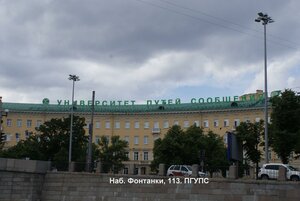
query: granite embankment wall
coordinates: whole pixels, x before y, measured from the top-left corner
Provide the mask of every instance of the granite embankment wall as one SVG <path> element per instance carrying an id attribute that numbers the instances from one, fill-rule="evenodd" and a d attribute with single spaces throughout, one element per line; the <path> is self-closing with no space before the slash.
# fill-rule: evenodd
<path id="1" fill-rule="evenodd" d="M 38 162 L 30 161 L 33 163 L 28 162 L 18 163 L 21 161 L 6 161 L 0 159 L 0 201 L 178 201 L 200 201 L 275 201 L 295 201 L 300 199 L 300 182 L 259 181 L 251 180 L 239 180 L 217 179 L 209 180 L 209 184 L 202 184 L 198 183 L 194 184 L 190 183 L 191 180 L 184 180 L 184 178 L 173 178 L 170 180 L 166 177 L 123 175 L 112 175 L 88 173 L 50 172 L 45 171 L 47 166 L 47 161 L 41 165 L 37 165 Z M 176 184 L 177 180 L 182 183 Z M 6 163 L 5 167 L 2 162 Z"/>

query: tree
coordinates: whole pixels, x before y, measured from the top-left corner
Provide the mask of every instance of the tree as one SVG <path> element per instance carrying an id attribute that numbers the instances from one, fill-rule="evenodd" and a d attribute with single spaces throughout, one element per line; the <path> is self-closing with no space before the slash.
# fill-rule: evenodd
<path id="1" fill-rule="evenodd" d="M 199 164 L 200 160 L 200 152 L 201 150 L 205 150 L 205 138 L 203 130 L 195 125 L 190 126 L 185 132 L 184 141 L 184 150 L 186 151 L 182 152 L 186 155 L 182 157 L 184 158 L 183 164 Z"/>
<path id="2" fill-rule="evenodd" d="M 187 154 L 185 153 L 184 144 L 185 137 L 183 131 L 179 125 L 173 125 L 168 131 L 164 138 L 165 139 L 157 139 L 154 144 L 153 152 L 154 158 L 151 165 L 153 169 L 157 168 L 160 163 L 163 163 L 169 166 L 173 164 L 184 164 L 184 158 L 185 158 Z"/>
<path id="3" fill-rule="evenodd" d="M 175 164 L 184 164 L 186 165 L 199 164 L 200 162 L 199 154 L 200 150 L 205 150 L 205 156 L 204 161 L 206 170 L 211 173 L 227 169 L 229 164 L 226 158 L 226 150 L 222 138 L 216 134 L 210 132 L 205 136 L 202 129 L 194 125 L 188 128 L 185 132 L 181 130 L 180 126 L 175 125 L 169 129 L 167 133 L 163 139 L 159 139 L 155 141 L 153 152 L 154 154 L 154 159 L 151 164 L 153 169 L 158 167 L 160 163 L 166 164 L 168 166 Z"/>
<path id="4" fill-rule="evenodd" d="M 53 161 L 53 164 L 59 169 L 66 170 L 68 166 L 69 141 L 70 129 L 70 117 L 66 118 L 58 119 L 55 118 L 48 121 L 43 124 L 38 128 L 36 133 L 25 140 L 21 140 L 18 144 L 6 150 L 1 154 L 5 157 L 20 158 L 28 158 L 36 160 L 47 160 Z M 87 136 L 85 136 L 85 132 L 84 128 L 85 124 L 85 119 L 74 115 L 73 122 L 73 128 L 72 151 L 72 161 L 83 163 L 85 162 L 86 153 L 87 145 Z"/>
<path id="5" fill-rule="evenodd" d="M 252 163 L 256 164 L 256 176 L 258 173 L 258 163 L 260 162 L 262 153 L 260 149 L 258 147 L 261 143 L 261 139 L 264 134 L 264 122 L 262 119 L 261 121 L 253 123 L 249 122 L 241 122 L 241 123 L 236 129 L 237 138 L 242 142 L 243 150 L 245 151 L 246 159 L 250 160 Z"/>
<path id="6" fill-rule="evenodd" d="M 116 173 L 121 170 L 124 166 L 123 162 L 129 160 L 128 158 L 126 149 L 128 148 L 128 144 L 125 140 L 121 140 L 119 136 L 112 136 L 111 139 L 111 143 L 109 143 L 109 139 L 102 135 L 98 143 L 99 147 L 99 158 L 103 166 L 102 167 L 104 172 L 111 172 Z"/>
<path id="7" fill-rule="evenodd" d="M 204 137 L 205 161 L 204 159 L 206 169 L 210 174 L 211 178 L 214 172 L 222 171 L 223 176 L 224 176 L 226 172 L 225 172 L 228 168 L 229 167 L 229 163 L 226 157 L 226 149 L 224 145 L 223 139 L 218 135 L 214 133 L 211 131 L 207 132 L 209 133 Z"/>
<path id="8" fill-rule="evenodd" d="M 271 116 L 271 121 L 272 123 L 270 127 L 270 145 L 280 158 L 283 163 L 288 163 L 289 161 L 290 154 L 294 151 L 299 153 L 300 149 L 299 147 L 300 121 L 300 103 L 299 98 L 294 91 L 290 90 L 286 90 L 279 96 L 273 97 L 271 100 L 273 110 Z"/>
<path id="9" fill-rule="evenodd" d="M 3 150 L 1 154 L 1 157 L 10 158 L 23 158 L 21 159 L 29 158 L 33 160 L 41 160 L 44 158 L 44 154 L 41 152 L 41 148 L 39 142 L 39 140 L 37 136 L 30 136 L 27 140 L 23 140 L 21 141 L 16 145 L 7 149 L 8 150 Z"/>

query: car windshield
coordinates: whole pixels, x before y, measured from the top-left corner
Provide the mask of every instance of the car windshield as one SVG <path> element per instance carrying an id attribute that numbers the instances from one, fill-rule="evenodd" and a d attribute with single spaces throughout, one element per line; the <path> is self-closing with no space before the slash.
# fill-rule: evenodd
<path id="1" fill-rule="evenodd" d="M 297 171 L 298 169 L 292 166 L 288 165 L 288 168 L 293 171 Z"/>
<path id="2" fill-rule="evenodd" d="M 192 167 L 191 166 L 187 166 L 188 170 L 192 171 Z"/>

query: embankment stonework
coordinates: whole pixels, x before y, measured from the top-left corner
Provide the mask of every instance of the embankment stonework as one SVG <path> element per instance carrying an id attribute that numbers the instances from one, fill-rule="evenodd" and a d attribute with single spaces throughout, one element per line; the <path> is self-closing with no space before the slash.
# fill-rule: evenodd
<path id="1" fill-rule="evenodd" d="M 300 182 L 270 181 L 215 179 L 209 180 L 209 184 L 192 183 L 188 180 L 180 179 L 181 184 L 176 184 L 179 178 L 173 178 L 169 181 L 167 177 L 124 175 L 113 175 L 89 173 L 50 172 L 51 163 L 47 161 L 40 161 L 9 159 L 0 158 L 0 201 L 283 201 L 300 201 Z M 144 181 L 141 183 L 130 183 L 128 179 L 136 181 Z M 147 181 L 163 181 L 165 183 L 159 182 L 155 184 Z M 122 185 L 117 181 L 123 181 Z M 124 178 L 121 180 L 117 179 Z"/>
<path id="2" fill-rule="evenodd" d="M 109 179 L 123 177 L 125 182 L 129 178 L 139 179 L 148 177 L 128 176 L 81 173 L 55 172 L 48 172 L 44 175 L 40 174 L 4 171 L 0 171 L 0 201 L 172 201 L 176 200 L 181 201 L 252 201 L 295 201 L 300 199 L 300 183 L 271 181 L 253 181 L 231 180 L 210 180 L 209 184 L 149 184 L 130 184 L 127 182 L 124 184 L 111 184 Z M 162 178 L 160 177 L 150 177 L 152 178 Z"/>
<path id="3" fill-rule="evenodd" d="M 1 171 L 0 169 L 0 201 L 39 201 L 41 197 L 44 183 L 45 174 L 35 173 L 23 172 L 19 172 Z"/>

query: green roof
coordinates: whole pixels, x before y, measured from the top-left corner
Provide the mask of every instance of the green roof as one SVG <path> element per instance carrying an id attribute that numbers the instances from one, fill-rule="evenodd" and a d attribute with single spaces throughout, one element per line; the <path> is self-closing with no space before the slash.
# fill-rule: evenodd
<path id="1" fill-rule="evenodd" d="M 165 112 L 169 112 L 192 111 L 204 111 L 215 110 L 238 109 L 256 109 L 264 107 L 264 100 L 247 101 L 225 102 L 203 103 L 189 103 L 157 105 L 131 105 L 109 106 L 95 106 L 95 112 L 100 113 L 130 113 Z M 71 105 L 38 104 L 16 103 L 3 103 L 3 109 L 8 109 L 12 112 L 56 112 L 65 113 L 70 112 Z M 74 109 L 74 113 L 91 112 L 91 106 L 83 106 L 77 105 Z"/>

